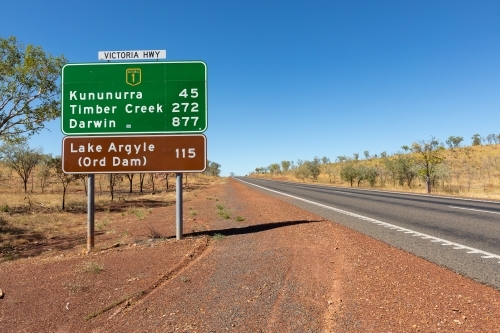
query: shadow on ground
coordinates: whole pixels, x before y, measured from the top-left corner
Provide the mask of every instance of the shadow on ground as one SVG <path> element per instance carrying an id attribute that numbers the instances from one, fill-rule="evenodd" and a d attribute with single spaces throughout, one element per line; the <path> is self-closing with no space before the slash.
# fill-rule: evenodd
<path id="1" fill-rule="evenodd" d="M 278 228 L 311 223 L 322 222 L 325 220 L 297 220 L 295 221 L 288 221 L 267 223 L 235 228 L 223 229 L 203 231 L 187 233 L 184 234 L 184 237 L 213 236 L 219 234 L 224 236 L 228 236 L 241 235 L 262 232 Z M 166 239 L 175 238 L 175 236 L 170 236 Z"/>
<path id="2" fill-rule="evenodd" d="M 86 235 L 68 235 L 53 237 L 48 239 L 40 234 L 24 234 L 11 235 L 10 241 L 14 241 L 14 239 L 21 238 L 28 241 L 28 243 L 18 244 L 15 245 L 11 244 L 0 246 L 0 263 L 3 261 L 8 261 L 17 259 L 37 256 L 44 252 L 51 251 L 56 251 L 67 250 L 75 248 L 76 246 L 86 244 Z M 105 233 L 103 232 L 95 232 L 96 236 Z"/>

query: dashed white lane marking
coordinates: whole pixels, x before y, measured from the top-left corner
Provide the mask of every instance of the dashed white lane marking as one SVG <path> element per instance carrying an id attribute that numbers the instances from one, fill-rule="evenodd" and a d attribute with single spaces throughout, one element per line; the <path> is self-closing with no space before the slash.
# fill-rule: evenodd
<path id="1" fill-rule="evenodd" d="M 447 206 L 450 208 L 465 210 L 480 212 L 494 214 L 499 214 L 500 216 L 500 212 L 498 212 L 483 210 L 467 208 L 452 206 Z"/>
<path id="2" fill-rule="evenodd" d="M 412 236 L 419 237 L 426 240 L 429 240 L 434 243 L 441 243 L 444 245 L 453 246 L 453 249 L 460 250 L 467 250 L 466 252 L 470 254 L 482 254 L 481 258 L 490 259 L 492 258 L 500 260 L 500 255 L 498 255 L 484 251 L 461 244 L 453 242 L 430 235 L 426 234 L 378 220 L 343 210 L 322 204 L 309 200 L 274 190 L 258 185 L 247 182 L 240 179 L 236 179 L 242 182 L 272 192 L 298 200 L 324 208 L 346 215 L 354 217 L 358 219 L 370 222 L 384 227 L 403 232 L 407 234 L 412 234 Z"/>

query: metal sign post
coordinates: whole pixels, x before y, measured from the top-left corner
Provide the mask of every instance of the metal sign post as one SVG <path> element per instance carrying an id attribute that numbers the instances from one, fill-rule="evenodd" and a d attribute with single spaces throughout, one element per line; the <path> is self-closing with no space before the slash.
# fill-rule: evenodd
<path id="1" fill-rule="evenodd" d="M 183 237 L 183 196 L 182 183 L 183 173 L 176 173 L 176 239 L 180 241 Z"/>
<path id="2" fill-rule="evenodd" d="M 95 174 L 88 174 L 88 194 L 87 217 L 87 251 L 90 252 L 94 247 L 94 204 Z"/>

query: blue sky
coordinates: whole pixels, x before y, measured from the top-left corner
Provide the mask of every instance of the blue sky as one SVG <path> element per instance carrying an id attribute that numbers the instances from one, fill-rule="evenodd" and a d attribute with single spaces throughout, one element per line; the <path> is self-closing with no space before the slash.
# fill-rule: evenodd
<path id="1" fill-rule="evenodd" d="M 222 175 L 244 175 L 258 167 L 265 167 L 283 160 L 306 160 L 325 156 L 333 160 L 338 156 L 369 151 L 373 155 L 383 151 L 394 153 L 414 141 L 427 140 L 434 136 L 443 142 L 451 135 L 464 137 L 464 142 L 470 145 L 472 134 L 500 134 L 500 2 L 496 1 L 237 1 L 84 1 L 30 0 L 3 2 L 0 35 L 5 38 L 13 34 L 23 43 L 41 46 L 53 55 L 64 54 L 72 63 L 97 62 L 97 52 L 111 50 L 167 49 L 167 60 L 203 60 L 208 68 L 208 159 L 221 164 Z M 48 123 L 47 129 L 31 139 L 31 146 L 42 146 L 45 152 L 60 156 L 62 135 L 59 120 Z"/>

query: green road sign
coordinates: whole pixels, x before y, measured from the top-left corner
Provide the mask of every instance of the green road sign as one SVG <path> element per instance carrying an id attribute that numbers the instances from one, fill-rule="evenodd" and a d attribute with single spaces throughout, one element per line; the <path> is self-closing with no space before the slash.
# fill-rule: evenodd
<path id="1" fill-rule="evenodd" d="M 184 133 L 203 133 L 207 127 L 207 72 L 206 63 L 199 61 L 187 61 L 183 62 L 146 62 L 67 64 L 62 68 L 62 95 L 61 130 L 65 135 L 120 134 Z"/>

